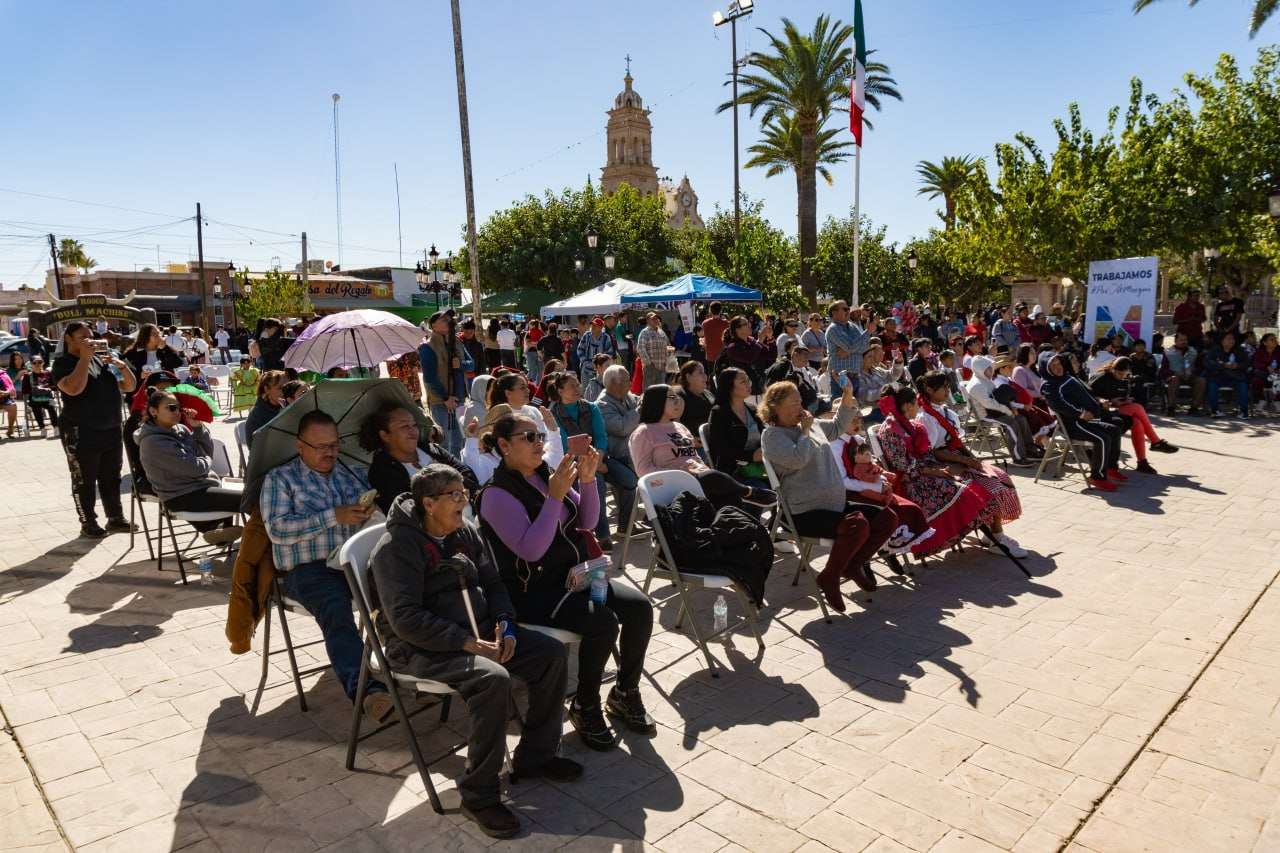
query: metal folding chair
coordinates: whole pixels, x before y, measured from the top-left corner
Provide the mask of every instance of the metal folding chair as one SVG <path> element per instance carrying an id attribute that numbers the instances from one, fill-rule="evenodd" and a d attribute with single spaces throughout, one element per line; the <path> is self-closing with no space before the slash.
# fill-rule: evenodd
<path id="1" fill-rule="evenodd" d="M 287 654 L 291 672 L 301 711 L 306 712 L 308 708 L 301 680 L 303 676 L 321 672 L 327 668 L 328 664 L 320 664 L 304 670 L 299 669 L 295 652 L 300 649 L 324 643 L 323 638 L 294 645 L 287 621 L 287 612 L 306 611 L 300 603 L 288 598 L 284 593 L 280 575 L 276 574 L 272 580 L 271 590 L 263 617 L 262 672 L 250 713 L 256 713 L 265 687 L 268 674 L 270 657 L 274 655 Z M 273 604 L 277 612 L 284 641 L 283 648 L 271 650 L 271 625 Z"/>
<path id="2" fill-rule="evenodd" d="M 782 534 L 795 542 L 799 550 L 797 569 L 792 582 L 793 587 L 797 585 L 801 573 L 808 572 L 817 577 L 811 563 L 812 550 L 820 545 L 830 548 L 834 543 L 833 539 L 808 537 L 802 536 L 796 528 L 787 501 L 783 495 L 776 473 L 766 457 L 763 461 L 765 470 L 771 487 L 778 494 L 779 500 L 777 518 Z M 831 620 L 822 591 L 816 589 L 816 598 L 825 621 L 829 624 Z"/>
<path id="3" fill-rule="evenodd" d="M 247 420 L 241 420 L 234 426 L 234 434 L 236 439 L 239 457 L 239 475 L 243 477 L 247 467 L 248 448 L 247 425 Z"/>
<path id="4" fill-rule="evenodd" d="M 764 642 L 758 626 L 757 609 L 749 600 L 740 586 L 731 578 L 721 575 L 707 574 L 679 568 L 658 519 L 657 508 L 668 506 L 682 492 L 691 492 L 700 497 L 706 497 L 696 478 L 687 472 L 671 470 L 650 473 L 639 479 L 637 490 L 638 497 L 643 494 L 645 512 L 653 531 L 655 545 L 643 588 L 647 594 L 653 578 L 658 577 L 671 581 L 680 599 L 680 607 L 674 627 L 679 630 L 687 613 L 690 617 L 690 627 L 696 642 L 703 654 L 713 677 L 718 677 L 715 664 L 707 646 L 707 641 L 728 632 L 729 626 L 704 637 L 699 631 L 692 613 L 692 592 L 697 589 L 717 590 L 732 589 L 746 615 L 742 621 L 749 622 L 761 653 L 764 649 Z"/>
<path id="5" fill-rule="evenodd" d="M 1077 447 L 1085 448 L 1086 458 L 1091 446 L 1089 442 L 1071 438 L 1061 417 L 1054 411 L 1055 428 L 1045 448 L 1045 452 L 1036 471 L 1035 482 L 1039 480 L 1050 464 L 1055 464 L 1055 469 L 1051 476 L 1058 479 L 1062 476 L 1066 461 L 1070 459 L 1075 473 L 1079 473 L 1087 485 L 1089 477 L 1089 467 L 1081 458 Z"/>
<path id="6" fill-rule="evenodd" d="M 397 688 L 401 686 L 439 697 L 441 710 L 440 722 L 447 722 L 452 698 L 456 691 L 445 683 L 396 672 L 389 665 L 382 642 L 374 627 L 368 595 L 369 560 L 372 550 L 385 531 L 385 524 L 364 528 L 346 542 L 339 551 L 339 559 L 356 603 L 364 645 L 358 691 L 355 698 L 345 766 L 349 770 L 355 770 L 356 744 L 398 723 L 403 726 L 415 764 L 426 789 L 433 810 L 443 815 L 443 808 L 429 773 L 429 764 L 455 752 L 465 744 L 457 744 L 429 763 L 424 756 L 419 741 L 410 721 L 411 717 L 434 706 L 428 705 L 408 712 Z M 396 718 L 362 735 L 360 731 L 363 715 L 363 703 L 368 679 L 375 677 L 385 682 L 395 710 Z"/>

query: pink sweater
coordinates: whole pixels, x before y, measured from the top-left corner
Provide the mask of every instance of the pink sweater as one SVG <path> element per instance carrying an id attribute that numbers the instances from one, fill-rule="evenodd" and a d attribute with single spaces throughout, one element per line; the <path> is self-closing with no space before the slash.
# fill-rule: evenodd
<path id="1" fill-rule="evenodd" d="M 678 422 L 642 424 L 629 437 L 630 454 L 637 475 L 642 476 L 660 470 L 683 470 L 695 475 L 707 471 L 708 467 L 698 455 L 693 437 L 688 428 Z"/>

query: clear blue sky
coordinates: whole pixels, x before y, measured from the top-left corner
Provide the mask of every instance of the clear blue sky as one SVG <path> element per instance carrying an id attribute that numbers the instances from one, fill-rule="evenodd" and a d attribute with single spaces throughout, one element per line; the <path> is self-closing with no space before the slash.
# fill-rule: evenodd
<path id="1" fill-rule="evenodd" d="M 104 267 L 133 269 L 168 262 L 195 256 L 194 225 L 165 223 L 192 215 L 198 200 L 212 223 L 206 232 L 205 256 L 263 268 L 275 255 L 290 267 L 300 256 L 294 233 L 308 231 L 314 256 L 336 259 L 331 93 L 340 92 L 345 266 L 397 263 L 397 227 L 393 163 L 399 166 L 405 263 L 432 241 L 443 251 L 459 247 L 465 218 L 450 27 L 447 0 L 339 2 L 101 3 L 0 1 L 0 165 L 0 282 L 39 284 L 45 271 L 39 240 L 14 235 L 46 231 L 80 238 Z M 1089 125 L 1100 129 L 1108 107 L 1125 101 L 1132 75 L 1163 96 L 1190 70 L 1209 72 L 1219 52 L 1233 52 L 1248 66 L 1257 46 L 1276 40 L 1280 24 L 1271 22 L 1253 43 L 1246 36 L 1248 0 L 1212 0 L 1192 9 L 1170 0 L 1134 17 L 1128 0 L 1083 0 L 1078 4 L 1005 0 L 865 0 L 869 44 L 891 67 L 906 100 L 887 103 L 867 138 L 862 189 L 863 211 L 903 241 L 936 225 L 935 204 L 916 194 L 915 162 L 951 154 L 989 155 L 993 144 L 1023 129 L 1044 140 L 1070 100 L 1080 101 Z M 730 60 L 729 28 L 711 26 L 712 0 L 648 0 L 642 3 L 464 1 L 463 16 L 479 219 L 525 195 L 597 178 L 604 159 L 605 112 L 622 86 L 625 53 L 631 53 L 636 87 L 653 110 L 655 162 L 663 176 L 690 175 L 705 214 L 732 201 L 731 118 L 715 113 Z M 852 1 L 757 0 L 757 11 L 739 29 L 740 53 L 765 46 L 757 27 L 778 31 L 784 13 L 807 29 L 821 11 L 852 20 Z M 765 202 L 766 216 L 791 233 L 795 228 L 794 178 L 743 170 L 743 191 Z M 819 218 L 850 208 L 853 186 L 851 166 L 819 190 Z M 11 190 L 130 208 L 135 212 L 15 194 Z M 743 114 L 744 150 L 757 126 Z"/>

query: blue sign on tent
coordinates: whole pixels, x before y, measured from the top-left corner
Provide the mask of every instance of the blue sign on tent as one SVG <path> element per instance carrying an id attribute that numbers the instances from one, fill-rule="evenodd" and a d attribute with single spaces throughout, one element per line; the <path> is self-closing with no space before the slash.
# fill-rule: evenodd
<path id="1" fill-rule="evenodd" d="M 661 302 L 702 301 L 741 302 L 762 302 L 762 295 L 759 291 L 712 277 L 692 274 L 686 274 L 674 280 L 646 291 L 626 294 L 621 297 L 621 304 L 645 304 Z"/>

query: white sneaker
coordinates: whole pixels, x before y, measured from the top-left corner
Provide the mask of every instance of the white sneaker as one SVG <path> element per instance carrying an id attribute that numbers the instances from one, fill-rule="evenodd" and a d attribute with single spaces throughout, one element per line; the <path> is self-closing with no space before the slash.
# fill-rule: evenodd
<path id="1" fill-rule="evenodd" d="M 799 550 L 795 544 L 786 540 L 774 540 L 773 545 L 775 554 L 798 554 Z"/>
<path id="2" fill-rule="evenodd" d="M 1016 540 L 1003 533 L 995 534 L 995 542 L 992 543 L 988 549 L 994 552 L 1003 553 L 998 545 L 1003 545 L 1010 553 L 1013 556 L 1020 559 L 1026 557 L 1027 553 Z"/>

